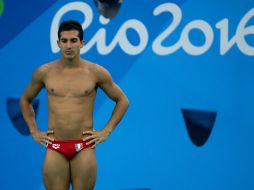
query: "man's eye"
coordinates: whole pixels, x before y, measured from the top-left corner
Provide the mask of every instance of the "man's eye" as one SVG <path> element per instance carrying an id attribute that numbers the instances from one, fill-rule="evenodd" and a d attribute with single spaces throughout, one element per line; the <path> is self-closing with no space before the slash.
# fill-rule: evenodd
<path id="1" fill-rule="evenodd" d="M 75 43 L 76 41 L 77 43 L 77 39 L 72 39 L 71 42 Z"/>

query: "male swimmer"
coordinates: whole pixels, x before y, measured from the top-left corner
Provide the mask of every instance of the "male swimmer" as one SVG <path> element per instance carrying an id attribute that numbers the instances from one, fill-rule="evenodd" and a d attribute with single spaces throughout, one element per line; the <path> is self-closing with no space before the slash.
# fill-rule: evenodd
<path id="1" fill-rule="evenodd" d="M 20 104 L 23 116 L 28 126 L 34 140 L 47 148 L 43 169 L 43 178 L 45 186 L 47 190 L 68 190 L 71 184 L 73 190 L 93 190 L 96 182 L 96 160 L 94 148 L 98 144 L 106 140 L 123 117 L 128 107 L 128 100 L 126 96 L 116 83 L 114 83 L 110 74 L 106 69 L 98 65 L 83 59 L 80 56 L 80 49 L 84 46 L 83 31 L 80 23 L 72 20 L 61 22 L 58 32 L 58 45 L 61 50 L 61 59 L 42 65 L 33 73 L 31 81 L 24 92 L 20 100 Z M 94 131 L 93 120 L 93 111 L 97 88 L 101 88 L 107 95 L 111 99 L 116 103 L 110 119 L 102 130 Z M 31 102 L 43 88 L 46 88 L 48 99 L 48 131 L 44 132 L 40 131 L 35 119 L 35 114 Z"/>

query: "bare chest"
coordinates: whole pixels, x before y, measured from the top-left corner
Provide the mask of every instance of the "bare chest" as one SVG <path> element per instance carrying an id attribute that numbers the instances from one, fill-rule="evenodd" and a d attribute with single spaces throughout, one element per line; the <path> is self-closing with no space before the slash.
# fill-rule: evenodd
<path id="1" fill-rule="evenodd" d="M 51 72 L 47 77 L 45 81 L 45 85 L 48 92 L 51 95 L 63 97 L 69 96 L 67 97 L 77 97 L 88 96 L 95 92 L 96 88 L 96 82 L 94 78 L 90 73 L 82 72 Z"/>

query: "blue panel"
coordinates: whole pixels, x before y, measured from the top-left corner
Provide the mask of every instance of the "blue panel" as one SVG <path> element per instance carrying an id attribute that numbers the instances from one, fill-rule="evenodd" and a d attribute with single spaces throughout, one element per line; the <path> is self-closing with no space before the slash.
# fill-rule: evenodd
<path id="1" fill-rule="evenodd" d="M 120 189 L 123 190 L 152 190 L 149 188 L 131 188 L 129 189 Z"/>
<path id="2" fill-rule="evenodd" d="M 199 110 L 183 109 L 182 108 L 182 112 L 185 122 L 188 133 L 191 140 L 195 145 L 200 146 L 204 145 L 208 139 L 211 133 L 214 126 L 215 121 L 217 113 L 216 112 Z"/>
<path id="3" fill-rule="evenodd" d="M 6 99 L 6 103 L 8 115 L 13 125 L 18 132 L 22 135 L 26 136 L 30 134 L 29 128 L 28 128 L 27 124 L 26 124 L 21 112 L 19 104 L 19 98 L 13 98 L 9 97 Z M 35 99 L 32 103 L 33 108 L 34 108 L 35 113 L 36 117 L 39 109 L 39 100 Z"/>
<path id="4" fill-rule="evenodd" d="M 101 14 L 105 17 L 110 19 L 116 16 L 119 11 L 120 8 L 122 3 L 122 0 L 94 0 L 94 4 L 95 2 L 96 7 L 100 14 Z"/>
<path id="5" fill-rule="evenodd" d="M 129 189 L 120 189 L 123 190 L 152 190 L 149 188 L 131 188 Z"/>
<path id="6" fill-rule="evenodd" d="M 24 28 L 32 22 L 39 16 L 56 1 L 54 0 L 40 0 L 36 1 L 24 0 L 21 1 L 17 0 L 2 0 L 4 5 L 3 13 L 0 18 L 0 23 L 1 27 L 0 34 L 0 49 L 7 43 L 23 30 Z"/>

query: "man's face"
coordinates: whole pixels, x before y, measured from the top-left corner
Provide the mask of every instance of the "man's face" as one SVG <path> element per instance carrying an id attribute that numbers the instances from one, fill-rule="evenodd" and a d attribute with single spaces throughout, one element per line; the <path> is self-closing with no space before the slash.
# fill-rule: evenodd
<path id="1" fill-rule="evenodd" d="M 80 56 L 80 47 L 81 49 L 84 45 L 84 41 L 80 41 L 79 36 L 79 32 L 76 30 L 71 30 L 69 31 L 62 31 L 60 34 L 60 38 L 58 42 L 58 45 L 61 50 L 61 53 L 64 58 L 71 59 L 75 58 L 76 56 Z"/>

